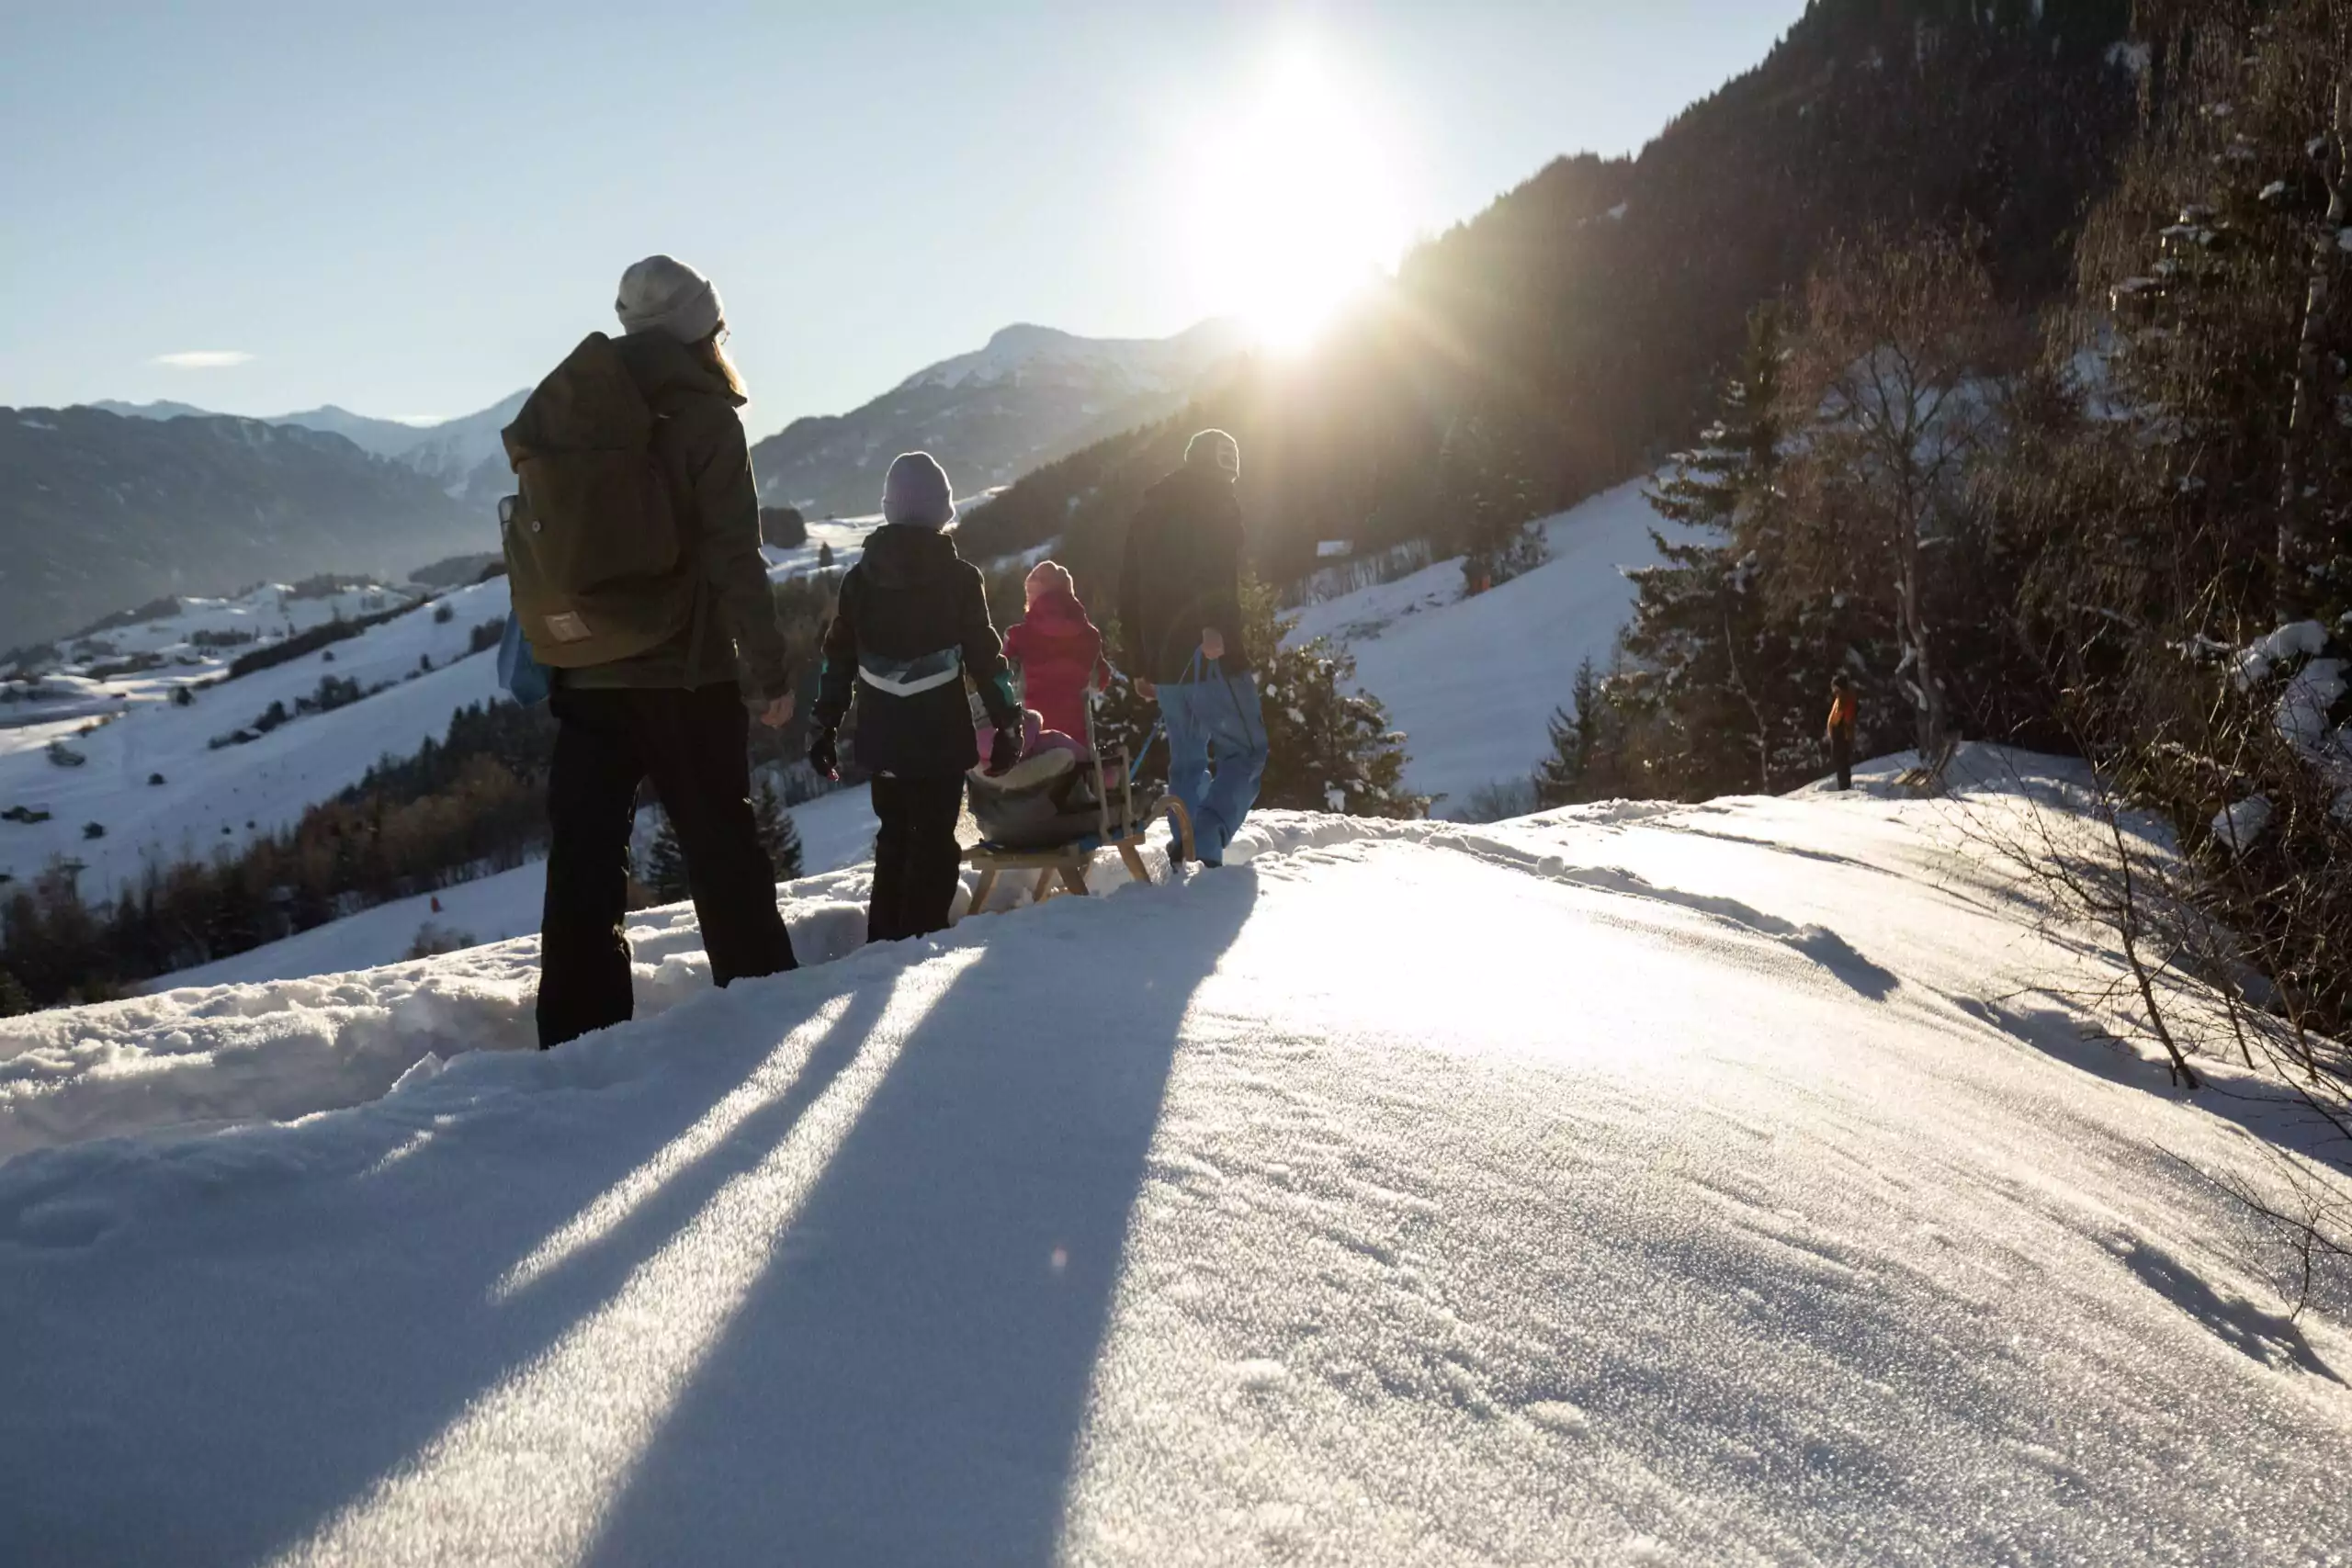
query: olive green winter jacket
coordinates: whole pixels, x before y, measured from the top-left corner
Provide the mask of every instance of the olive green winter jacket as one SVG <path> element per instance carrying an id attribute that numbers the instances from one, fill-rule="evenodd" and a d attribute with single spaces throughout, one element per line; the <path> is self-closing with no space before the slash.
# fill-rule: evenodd
<path id="1" fill-rule="evenodd" d="M 763 558 L 757 492 L 739 408 L 743 400 L 684 345 L 663 333 L 645 333 L 615 339 L 615 347 L 658 419 L 654 449 L 671 481 L 684 549 L 701 576 L 704 589 L 693 625 L 662 645 L 632 658 L 558 672 L 559 684 L 577 688 L 693 688 L 740 680 L 745 702 L 756 708 L 792 690 L 794 675 Z"/>

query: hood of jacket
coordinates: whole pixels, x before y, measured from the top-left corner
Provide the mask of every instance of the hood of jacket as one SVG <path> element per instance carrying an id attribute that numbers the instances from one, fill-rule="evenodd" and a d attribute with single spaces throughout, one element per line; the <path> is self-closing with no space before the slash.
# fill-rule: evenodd
<path id="1" fill-rule="evenodd" d="M 732 408 L 741 408 L 747 400 L 735 394 L 724 379 L 686 345 L 664 333 L 639 333 L 614 339 L 614 347 L 645 399 L 657 413 L 666 413 L 686 400 L 717 396 Z"/>
<path id="2" fill-rule="evenodd" d="M 1096 629 L 1088 614 L 1074 594 L 1054 589 L 1027 604 L 1023 622 L 1036 626 L 1041 630 L 1057 634 L 1093 633 Z"/>
<path id="3" fill-rule="evenodd" d="M 924 526 L 906 525 L 883 525 L 867 536 L 858 567 L 875 586 L 888 589 L 914 588 L 936 580 L 963 564 L 952 534 Z"/>

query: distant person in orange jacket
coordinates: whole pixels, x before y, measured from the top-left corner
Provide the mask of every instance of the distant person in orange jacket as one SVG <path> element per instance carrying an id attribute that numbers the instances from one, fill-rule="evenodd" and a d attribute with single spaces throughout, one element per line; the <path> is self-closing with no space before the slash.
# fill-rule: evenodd
<path id="1" fill-rule="evenodd" d="M 1850 791 L 1858 713 L 1858 705 L 1851 680 L 1841 671 L 1833 678 L 1833 698 L 1825 731 L 1837 772 L 1838 791 Z"/>

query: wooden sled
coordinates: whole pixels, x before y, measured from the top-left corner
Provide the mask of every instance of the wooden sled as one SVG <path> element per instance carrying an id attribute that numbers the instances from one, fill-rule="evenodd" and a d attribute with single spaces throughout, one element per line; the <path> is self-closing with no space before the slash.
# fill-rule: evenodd
<path id="1" fill-rule="evenodd" d="M 1087 878 L 1098 855 L 1106 848 L 1116 852 L 1133 881 L 1146 885 L 1153 881 L 1141 853 L 1149 824 L 1163 818 L 1170 821 L 1188 860 L 1193 858 L 1193 841 L 1190 818 L 1182 805 L 1171 796 L 1162 800 L 1144 820 L 1126 835 L 1104 840 L 1091 835 L 1057 849 L 1028 851 L 1003 850 L 983 843 L 967 852 L 965 859 L 981 873 L 973 891 L 971 913 L 982 912 L 1003 874 L 1034 874 L 1030 901 L 1039 904 L 1060 893 L 1089 894 Z"/>
<path id="2" fill-rule="evenodd" d="M 1931 758 L 1923 765 L 1908 769 L 1894 780 L 1895 787 L 1923 796 L 1941 794 L 1945 787 L 1945 775 L 1957 750 L 1958 738 L 1957 733 L 1947 733 Z"/>
<path id="3" fill-rule="evenodd" d="M 1098 855 L 1106 849 L 1116 852 L 1133 882 L 1148 885 L 1152 879 L 1142 853 L 1150 824 L 1165 818 L 1186 861 L 1195 858 L 1195 840 L 1188 811 L 1172 795 L 1138 814 L 1128 752 L 1123 745 L 1106 759 L 1095 744 L 1088 763 L 1096 773 L 1094 819 L 1067 841 L 1045 847 L 1011 848 L 984 840 L 965 852 L 964 860 L 979 871 L 968 911 L 981 913 L 1004 874 L 1033 874 L 1031 903 L 1041 903 L 1058 893 L 1088 894 L 1087 878 Z"/>

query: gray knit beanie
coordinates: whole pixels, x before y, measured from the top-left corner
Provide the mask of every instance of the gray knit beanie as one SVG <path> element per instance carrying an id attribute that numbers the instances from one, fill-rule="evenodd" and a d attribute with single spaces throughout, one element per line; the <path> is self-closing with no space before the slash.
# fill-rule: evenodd
<path id="1" fill-rule="evenodd" d="M 1240 458 L 1238 442 L 1228 433 L 1213 428 L 1197 433 L 1187 445 L 1183 459 L 1188 466 L 1200 465 L 1218 469 L 1229 480 L 1238 480 Z"/>
<path id="2" fill-rule="evenodd" d="M 899 455 L 888 470 L 882 506 L 886 523 L 943 530 L 956 520 L 950 482 L 943 468 L 928 453 L 918 451 Z"/>
<path id="3" fill-rule="evenodd" d="M 714 284 L 692 267 L 665 254 L 655 254 L 628 266 L 622 276 L 616 303 L 616 314 L 628 335 L 659 331 L 690 345 L 712 335 L 724 317 L 723 304 Z"/>

